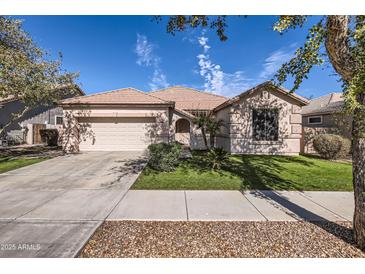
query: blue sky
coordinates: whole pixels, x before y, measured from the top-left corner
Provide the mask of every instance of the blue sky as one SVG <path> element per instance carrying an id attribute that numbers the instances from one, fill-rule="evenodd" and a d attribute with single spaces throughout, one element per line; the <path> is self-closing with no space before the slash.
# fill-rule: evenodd
<path id="1" fill-rule="evenodd" d="M 24 20 L 24 27 L 31 35 L 38 45 L 50 53 L 55 59 L 61 51 L 63 55 L 63 67 L 69 71 L 76 71 L 80 73 L 79 83 L 87 94 L 126 87 L 134 87 L 144 91 L 148 91 L 173 85 L 182 85 L 196 88 L 227 96 L 233 96 L 272 77 L 281 64 L 290 58 L 298 46 L 302 45 L 306 35 L 306 29 L 291 31 L 283 35 L 273 31 L 272 26 L 277 18 L 268 16 L 231 17 L 228 21 L 228 41 L 221 42 L 213 31 L 198 29 L 182 33 L 178 33 L 174 36 L 166 33 L 166 25 L 164 21 L 158 24 L 149 16 L 20 16 Z M 328 65 L 313 70 L 308 80 L 303 83 L 298 93 L 308 97 L 316 97 L 342 89 L 332 68 Z M 284 87 L 291 88 L 290 83 L 285 83 Z M 317 17 L 310 20 L 316 21 Z"/>

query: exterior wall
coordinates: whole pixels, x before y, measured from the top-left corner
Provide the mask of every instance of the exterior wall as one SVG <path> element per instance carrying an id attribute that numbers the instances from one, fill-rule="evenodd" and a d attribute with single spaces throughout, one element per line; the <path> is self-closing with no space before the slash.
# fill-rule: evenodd
<path id="1" fill-rule="evenodd" d="M 204 144 L 204 140 L 201 133 L 201 130 L 196 127 L 193 123 L 192 119 L 189 118 L 175 111 L 172 111 L 172 113 L 170 123 L 170 132 L 171 140 L 174 141 L 178 141 L 180 137 L 178 132 L 177 134 L 176 131 L 176 121 L 180 119 L 185 119 L 189 120 L 190 124 L 190 132 L 189 136 L 190 140 L 190 148 L 194 150 L 202 150 L 206 149 Z M 207 137 L 207 141 L 209 142 L 209 134 Z"/>
<path id="2" fill-rule="evenodd" d="M 22 103 L 18 101 L 12 101 L 10 102 L 3 104 L 5 105 L 0 105 L 0 128 L 3 128 L 8 122 L 12 118 L 12 114 L 21 111 L 23 107 Z M 21 126 L 20 126 L 18 121 L 14 121 L 3 133 L 3 135 L 6 135 L 16 143 L 22 143 L 25 141 L 23 136 L 24 134 L 21 130 Z"/>
<path id="3" fill-rule="evenodd" d="M 116 107 L 112 108 L 98 108 L 94 107 L 86 108 L 71 108 L 65 107 L 63 112 L 64 124 L 60 133 L 62 146 L 65 151 L 73 153 L 75 152 L 79 152 L 79 144 L 82 139 L 88 139 L 93 138 L 93 132 L 86 123 L 79 124 L 77 120 L 81 117 L 154 117 L 156 120 L 148 130 L 151 134 L 152 142 L 169 142 L 169 108 L 163 108 L 158 109 L 152 108 L 120 108 Z"/>
<path id="4" fill-rule="evenodd" d="M 321 128 L 331 128 L 339 134 L 349 138 L 351 137 L 351 130 L 352 120 L 350 116 L 339 113 L 325 113 L 327 114 L 323 114 L 303 115 L 302 121 L 303 123 L 303 127 L 308 128 L 320 129 Z M 313 116 L 321 116 L 322 118 L 322 123 L 320 124 L 309 124 L 308 122 L 308 118 Z"/>
<path id="5" fill-rule="evenodd" d="M 228 151 L 234 154 L 267 154 L 290 155 L 297 155 L 300 151 L 300 143 L 302 128 L 301 108 L 296 101 L 285 95 L 273 90 L 268 90 L 264 88 L 242 98 L 237 102 L 231 106 L 217 112 L 217 117 L 224 117 L 226 114 L 222 111 L 228 111 L 229 120 L 228 125 L 230 131 L 221 137 L 218 143 L 221 147 L 227 146 L 227 141 L 222 141 L 228 133 L 230 142 Z M 256 108 L 279 108 L 279 141 L 253 141 L 252 109 Z"/>
<path id="6" fill-rule="evenodd" d="M 56 116 L 63 116 L 63 111 L 61 107 L 54 107 L 56 108 L 40 109 L 39 110 L 39 114 L 37 114 L 29 118 L 24 119 L 22 122 L 23 125 L 26 125 L 30 123 L 33 124 L 39 124 L 56 125 Z"/>
<path id="7" fill-rule="evenodd" d="M 319 114 L 303 115 L 303 132 L 301 150 L 302 153 L 307 153 L 312 154 L 316 153 L 313 147 L 313 139 L 316 135 L 321 134 L 335 134 L 340 135 L 346 138 L 351 139 L 352 120 L 350 116 L 339 113 L 328 113 L 324 114 Z M 322 124 L 308 124 L 308 118 L 313 116 L 322 116 Z"/>
<path id="8" fill-rule="evenodd" d="M 38 107 L 28 112 L 20 119 L 16 120 L 6 129 L 5 134 L 9 137 L 16 143 L 24 143 L 32 144 L 32 134 L 29 130 L 28 124 L 42 124 L 55 125 L 55 116 L 63 116 L 63 110 L 59 107 Z M 12 101 L 0 106 L 0 128 L 7 124 L 10 119 L 12 118 L 12 114 L 19 112 L 24 108 L 24 104 L 19 101 Z M 28 130 L 24 131 L 25 128 L 28 128 Z"/>
<path id="9" fill-rule="evenodd" d="M 349 120 L 352 120 L 347 116 L 343 115 L 339 113 L 338 114 L 334 113 L 326 113 L 324 114 L 319 114 L 303 115 L 302 121 L 303 127 L 310 127 L 314 128 L 325 127 L 323 128 L 338 127 L 343 122 L 349 122 Z M 310 124 L 308 123 L 308 119 L 309 117 L 313 117 L 315 116 L 321 116 L 322 118 L 322 123 L 320 124 Z"/>
<path id="10" fill-rule="evenodd" d="M 227 107 L 217 112 L 215 116 L 217 121 L 222 120 L 225 126 L 221 128 L 219 134 L 217 134 L 215 142 L 217 147 L 221 147 L 222 148 L 228 152 L 231 152 L 231 148 L 230 129 L 230 119 L 231 107 Z"/>

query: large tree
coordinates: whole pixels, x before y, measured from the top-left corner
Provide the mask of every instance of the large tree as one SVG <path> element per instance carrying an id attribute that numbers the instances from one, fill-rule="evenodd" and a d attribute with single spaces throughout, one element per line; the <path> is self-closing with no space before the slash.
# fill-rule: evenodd
<path id="1" fill-rule="evenodd" d="M 353 117 L 352 132 L 353 154 L 353 183 L 355 202 L 355 207 L 353 223 L 355 240 L 361 249 L 365 250 L 365 16 L 328 16 L 316 17 L 309 21 L 307 16 L 279 16 L 272 29 L 282 34 L 290 30 L 301 28 L 318 17 L 318 20 L 309 27 L 309 31 L 306 41 L 303 46 L 297 49 L 294 57 L 283 65 L 277 73 L 274 80 L 279 84 L 286 82 L 289 76 L 294 80 L 291 92 L 299 88 L 303 80 L 307 78 L 311 70 L 315 66 L 329 62 L 342 80 L 347 111 L 351 112 Z M 170 16 L 167 23 L 167 32 L 173 34 L 178 31 L 184 31 L 189 28 L 208 27 L 215 30 L 221 42 L 227 40 L 226 30 L 228 26 L 226 16 Z"/>
<path id="2" fill-rule="evenodd" d="M 48 106 L 53 104 L 64 97 L 76 94 L 77 89 L 74 83 L 77 74 L 64 71 L 61 67 L 61 57 L 57 60 L 49 60 L 47 53 L 36 45 L 31 37 L 22 27 L 22 21 L 8 17 L 0 16 L 0 97 L 19 100 L 23 103 L 23 108 L 16 113 L 12 113 L 12 119 L 0 129 L 0 136 L 13 121 L 18 120 L 34 107 L 41 106 Z"/>

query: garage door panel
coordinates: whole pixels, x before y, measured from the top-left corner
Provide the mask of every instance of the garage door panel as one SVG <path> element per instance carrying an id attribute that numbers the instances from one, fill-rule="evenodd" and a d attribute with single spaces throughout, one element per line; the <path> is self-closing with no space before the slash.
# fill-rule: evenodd
<path id="1" fill-rule="evenodd" d="M 109 128 L 107 129 L 90 127 L 90 130 L 92 130 L 102 135 L 119 135 L 127 132 L 130 134 L 140 134 L 144 133 L 144 135 L 148 135 L 150 131 L 149 129 L 142 126 L 143 128 L 141 129 L 147 129 L 145 130 L 137 129 L 133 128 L 117 129 L 113 129 Z"/>
<path id="2" fill-rule="evenodd" d="M 121 140 L 116 138 L 109 138 L 111 139 L 105 138 L 100 138 L 96 137 L 95 140 L 86 139 L 85 143 L 91 144 L 93 143 L 96 145 L 108 145 L 112 144 L 117 145 L 129 144 L 131 143 L 136 144 L 149 143 L 149 141 L 148 140 L 138 139 L 137 138 L 133 139 L 125 139 Z"/>
<path id="3" fill-rule="evenodd" d="M 78 120 L 81 123 L 92 123 L 96 124 L 115 123 L 122 123 L 126 124 L 127 123 L 131 124 L 136 123 L 152 123 L 155 121 L 155 117 L 79 117 Z"/>
<path id="4" fill-rule="evenodd" d="M 128 132 L 128 136 L 123 134 L 127 134 L 126 131 L 121 131 L 120 134 L 114 132 L 112 133 L 100 133 L 96 131 L 95 130 L 96 137 L 98 137 L 101 139 L 105 138 L 109 138 L 124 139 L 122 140 L 129 139 L 135 139 L 133 138 L 141 139 L 145 139 L 148 135 L 143 132 L 142 133 L 138 133 Z"/>
<path id="5" fill-rule="evenodd" d="M 142 125 L 147 126 L 153 123 L 135 123 L 131 124 L 117 123 L 108 123 L 104 124 L 94 123 L 90 125 L 90 127 L 95 128 L 99 128 L 108 130 L 109 128 L 110 130 L 112 126 L 113 128 L 114 129 L 121 129 L 130 128 L 139 129 L 141 124 Z"/>
<path id="6" fill-rule="evenodd" d="M 89 150 L 98 151 L 111 151 L 134 150 L 144 150 L 151 142 L 151 131 L 155 122 L 155 119 L 150 117 L 127 118 L 123 117 L 95 117 L 89 118 L 81 117 L 78 122 L 88 128 L 89 135 L 94 136 L 87 138 L 81 138 L 80 149 L 82 151 L 91 151 Z"/>
<path id="7" fill-rule="evenodd" d="M 92 145 L 94 142 L 94 145 L 115 145 L 134 144 L 146 144 L 150 143 L 149 140 L 137 139 L 124 139 L 121 141 L 120 139 L 114 138 L 109 138 L 111 139 L 105 138 L 95 138 L 95 140 L 86 139 L 86 141 L 82 141 L 90 145 Z"/>

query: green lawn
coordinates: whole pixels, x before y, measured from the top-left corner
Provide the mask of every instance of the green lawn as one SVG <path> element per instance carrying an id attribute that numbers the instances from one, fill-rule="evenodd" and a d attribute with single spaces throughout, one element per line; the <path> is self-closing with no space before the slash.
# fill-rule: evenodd
<path id="1" fill-rule="evenodd" d="M 3 173 L 12 170 L 16 169 L 33 164 L 49 159 L 49 158 L 44 157 L 34 158 L 22 158 L 4 157 L 0 158 L 0 173 Z"/>
<path id="2" fill-rule="evenodd" d="M 352 168 L 350 163 L 340 163 L 307 156 L 297 156 L 293 157 L 285 156 L 230 156 L 229 160 L 219 171 L 211 171 L 206 163 L 204 154 L 200 153 L 194 153 L 194 158 L 182 161 L 175 172 L 167 173 L 158 172 L 153 170 L 147 166 L 131 189 L 159 189 L 192 190 L 238 190 L 249 189 L 294 190 L 352 191 Z"/>

